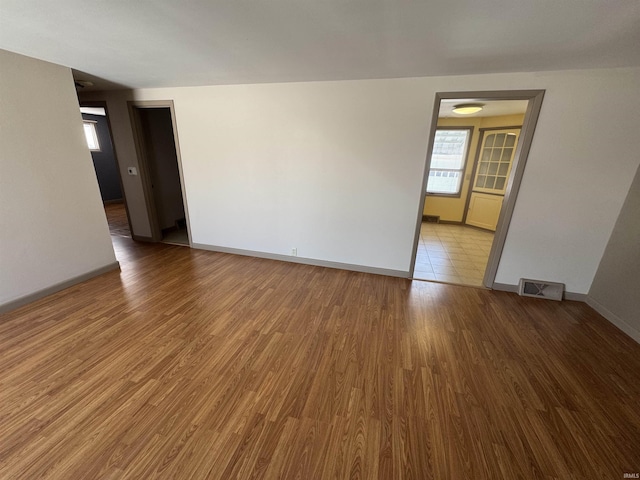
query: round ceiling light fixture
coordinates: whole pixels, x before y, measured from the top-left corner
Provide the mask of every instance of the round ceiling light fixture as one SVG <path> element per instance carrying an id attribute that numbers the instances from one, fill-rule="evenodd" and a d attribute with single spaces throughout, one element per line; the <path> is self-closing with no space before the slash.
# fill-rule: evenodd
<path id="1" fill-rule="evenodd" d="M 93 82 L 84 80 L 74 80 L 75 85 L 77 89 L 80 89 L 93 86 L 94 85 Z"/>
<path id="2" fill-rule="evenodd" d="M 453 106 L 453 112 L 457 114 L 464 115 L 470 115 L 479 112 L 483 109 L 484 105 L 480 103 L 468 103 L 466 104 L 461 104 Z"/>

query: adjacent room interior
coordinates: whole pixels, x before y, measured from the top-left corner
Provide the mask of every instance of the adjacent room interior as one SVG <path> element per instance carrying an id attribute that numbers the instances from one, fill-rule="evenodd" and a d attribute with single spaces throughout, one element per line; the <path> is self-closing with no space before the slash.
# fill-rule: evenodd
<path id="1" fill-rule="evenodd" d="M 83 123 L 83 129 L 92 160 L 111 235 L 130 237 L 131 233 L 120 176 L 120 172 L 111 138 L 111 133 L 106 110 L 104 106 L 80 105 Z"/>
<path id="2" fill-rule="evenodd" d="M 427 174 L 426 196 L 413 275 L 414 279 L 436 281 L 482 287 L 486 269 L 505 194 L 512 171 L 511 167 L 516 154 L 517 146 L 529 100 L 499 100 L 479 101 L 469 98 L 441 100 L 438 111 L 438 121 Z"/>
<path id="3" fill-rule="evenodd" d="M 172 118 L 171 105 L 165 106 L 137 104 L 131 104 L 132 127 L 136 142 L 137 153 L 142 176 L 146 179 L 143 183 L 146 209 L 153 226 L 152 240 L 170 244 L 188 246 L 189 240 L 177 149 Z M 118 162 L 112 142 L 112 135 L 106 109 L 103 102 L 89 102 L 80 108 L 86 140 L 92 159 L 111 234 L 130 237 L 131 233 L 125 195 L 121 176 L 123 172 Z M 139 176 L 138 167 L 128 167 L 125 173 L 130 176 Z"/>

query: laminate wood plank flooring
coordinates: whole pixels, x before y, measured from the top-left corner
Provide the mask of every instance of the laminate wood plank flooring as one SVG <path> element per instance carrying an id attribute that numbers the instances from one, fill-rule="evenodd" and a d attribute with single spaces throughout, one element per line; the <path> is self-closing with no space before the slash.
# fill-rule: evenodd
<path id="1" fill-rule="evenodd" d="M 1 316 L 0 329 L 0 479 L 250 479 L 580 479 L 623 478 L 624 473 L 640 473 L 640 346 L 582 303 L 520 298 L 514 294 L 402 279 L 202 251 L 168 245 L 148 245 L 113 236 L 122 272 L 110 272 Z"/>
<path id="2" fill-rule="evenodd" d="M 104 205 L 105 212 L 111 236 L 115 235 L 127 237 L 131 237 L 131 234 L 126 211 L 124 203 L 109 203 Z"/>

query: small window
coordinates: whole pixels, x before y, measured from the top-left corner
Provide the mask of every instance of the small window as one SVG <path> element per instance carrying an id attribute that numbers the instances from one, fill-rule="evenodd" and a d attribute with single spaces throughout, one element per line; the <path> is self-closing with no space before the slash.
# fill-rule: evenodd
<path id="1" fill-rule="evenodd" d="M 84 120 L 83 125 L 85 135 L 88 147 L 90 151 L 100 151 L 100 147 L 95 126 L 96 122 L 92 121 Z"/>
<path id="2" fill-rule="evenodd" d="M 460 193 L 468 149 L 471 133 L 471 129 L 437 129 L 436 131 L 427 185 L 427 193 L 437 195 L 460 195 Z"/>

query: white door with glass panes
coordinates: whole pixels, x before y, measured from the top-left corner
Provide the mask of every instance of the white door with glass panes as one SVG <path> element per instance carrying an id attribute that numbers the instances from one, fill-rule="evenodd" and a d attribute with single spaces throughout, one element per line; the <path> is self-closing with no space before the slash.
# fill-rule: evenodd
<path id="1" fill-rule="evenodd" d="M 499 217 L 506 189 L 520 132 L 520 129 L 488 130 L 485 133 L 472 186 L 466 220 L 467 224 L 495 231 Z"/>

